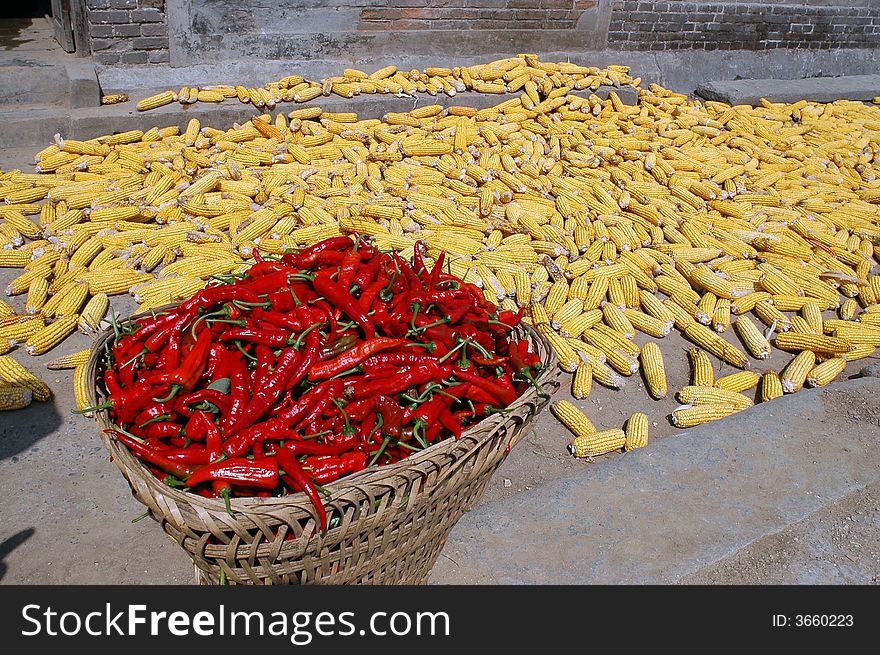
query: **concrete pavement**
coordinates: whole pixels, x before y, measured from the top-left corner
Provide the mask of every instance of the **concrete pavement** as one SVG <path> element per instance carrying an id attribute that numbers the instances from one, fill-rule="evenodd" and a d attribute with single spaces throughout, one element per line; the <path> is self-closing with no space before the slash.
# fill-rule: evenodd
<path id="1" fill-rule="evenodd" d="M 726 569 L 737 569 L 737 582 L 765 582 L 728 562 L 748 548 L 762 549 L 762 541 L 851 501 L 851 496 L 861 494 L 868 517 L 862 560 L 852 560 L 843 577 L 832 559 L 802 567 L 798 575 L 787 578 L 789 583 L 872 583 L 880 576 L 876 486 L 880 481 L 880 379 L 863 378 L 803 392 L 752 408 L 732 418 L 692 429 L 616 458 L 584 466 L 582 470 L 513 497 L 485 505 L 465 514 L 454 530 L 430 578 L 430 583 L 509 584 L 662 584 L 708 581 Z M 772 566 L 766 566 L 769 581 L 786 582 Z M 806 534 L 815 534 L 818 525 L 807 526 Z M 834 549 L 830 540 L 823 548 Z M 764 551 L 773 546 L 764 541 Z"/>

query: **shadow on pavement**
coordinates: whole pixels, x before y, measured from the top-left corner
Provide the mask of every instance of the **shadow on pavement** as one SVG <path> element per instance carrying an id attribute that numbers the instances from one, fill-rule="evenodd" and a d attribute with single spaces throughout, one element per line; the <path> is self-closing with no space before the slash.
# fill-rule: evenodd
<path id="1" fill-rule="evenodd" d="M 0 462 L 27 450 L 37 442 L 60 427 L 62 418 L 55 404 L 51 402 L 38 402 L 34 401 L 26 408 L 10 411 L 0 411 Z"/>
<path id="2" fill-rule="evenodd" d="M 35 528 L 31 527 L 20 531 L 0 543 L 0 581 L 4 578 L 8 567 L 4 561 L 7 555 L 8 555 L 19 546 L 29 539 L 35 532 Z"/>

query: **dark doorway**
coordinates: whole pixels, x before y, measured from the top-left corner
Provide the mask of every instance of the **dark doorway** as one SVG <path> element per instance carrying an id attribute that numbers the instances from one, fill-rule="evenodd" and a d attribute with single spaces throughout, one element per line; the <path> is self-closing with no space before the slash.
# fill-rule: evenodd
<path id="1" fill-rule="evenodd" d="M 0 7 L 0 19 L 19 18 L 40 18 L 46 15 L 51 15 L 51 0 L 21 0 L 14 2 L 3 3 Z"/>

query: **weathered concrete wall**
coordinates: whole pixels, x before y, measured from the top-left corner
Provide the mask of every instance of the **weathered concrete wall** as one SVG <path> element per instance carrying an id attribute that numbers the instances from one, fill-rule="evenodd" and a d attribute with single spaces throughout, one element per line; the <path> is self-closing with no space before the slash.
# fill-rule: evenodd
<path id="1" fill-rule="evenodd" d="M 746 2 L 731 0 L 722 3 L 655 0 L 615 0 L 608 35 L 608 46 L 625 50 L 667 50 L 690 49 L 721 50 L 764 50 L 782 48 L 823 49 L 880 47 L 880 0 L 841 0 L 820 2 L 816 0 Z"/>
<path id="2" fill-rule="evenodd" d="M 261 57 L 272 59 L 342 59 L 354 62 L 366 58 L 396 57 L 401 54 L 442 56 L 568 49 L 585 50 L 601 48 L 604 44 L 612 0 L 292 0 L 283 4 L 270 0 L 168 0 L 172 65 L 186 65 L 226 58 Z"/>
<path id="3" fill-rule="evenodd" d="M 107 65 L 124 64 L 169 63 L 169 52 L 165 0 L 86 0 L 87 14 L 92 55 L 97 63 Z"/>
<path id="4" fill-rule="evenodd" d="M 99 64 L 169 63 L 174 67 L 212 67 L 223 61 L 230 67 L 268 70 L 275 64 L 295 62 L 333 74 L 341 64 L 379 66 L 389 63 L 420 66 L 439 61 L 471 61 L 529 51 L 548 55 L 561 53 L 598 63 L 609 50 L 611 59 L 628 63 L 646 54 L 645 69 L 658 68 L 662 76 L 686 85 L 708 79 L 731 79 L 734 75 L 763 77 L 760 68 L 772 59 L 773 76 L 784 77 L 870 73 L 880 47 L 880 0 L 731 0 L 721 3 L 656 0 L 88 0 L 93 52 Z M 667 54 L 685 58 L 678 63 L 655 59 Z M 728 74 L 733 65 L 750 69 Z M 700 74 L 687 68 L 693 63 Z"/>

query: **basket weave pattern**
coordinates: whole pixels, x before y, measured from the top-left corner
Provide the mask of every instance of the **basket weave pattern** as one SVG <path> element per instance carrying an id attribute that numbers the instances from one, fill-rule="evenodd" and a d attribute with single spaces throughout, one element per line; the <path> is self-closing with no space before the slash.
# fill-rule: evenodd
<path id="1" fill-rule="evenodd" d="M 324 498 L 328 516 L 341 516 L 339 523 L 321 535 L 314 509 L 304 493 L 272 498 L 237 498 L 232 500 L 233 519 L 221 499 L 212 499 L 168 487 L 158 480 L 124 445 L 102 432 L 102 441 L 130 485 L 134 496 L 148 508 L 150 514 L 193 560 L 199 584 L 218 584 L 222 570 L 229 584 L 423 584 L 456 521 L 481 498 L 491 477 L 512 447 L 527 433 L 537 414 L 549 401 L 531 387 L 504 413 L 495 414 L 466 429 L 459 440 L 449 438 L 394 464 L 366 469 L 325 486 L 331 495 Z M 557 360 L 547 341 L 526 325 L 516 328 L 517 338 L 527 338 L 546 366 L 536 382 L 549 396 L 560 386 Z M 89 361 L 91 403 L 98 404 L 107 397 L 103 384 L 104 344 L 114 336 L 110 330 L 97 339 Z M 107 411 L 95 414 L 102 430 L 113 426 Z"/>

